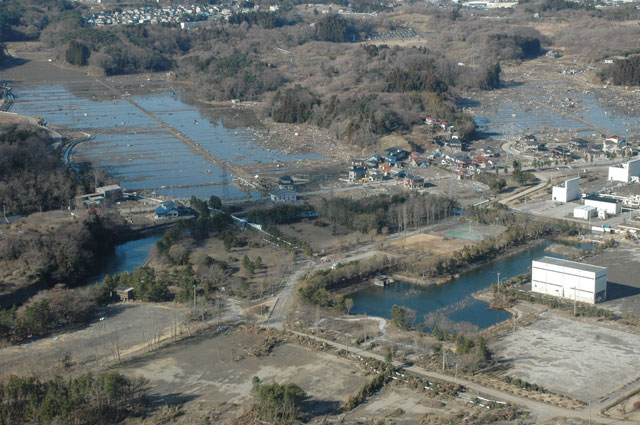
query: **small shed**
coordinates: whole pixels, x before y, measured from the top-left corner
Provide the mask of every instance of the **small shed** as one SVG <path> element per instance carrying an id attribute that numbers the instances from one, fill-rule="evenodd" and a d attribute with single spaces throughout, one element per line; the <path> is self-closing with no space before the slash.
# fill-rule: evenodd
<path id="1" fill-rule="evenodd" d="M 587 205 L 583 205 L 578 207 L 574 208 L 573 213 L 574 218 L 578 218 L 587 220 L 592 217 L 596 217 L 598 215 L 598 211 L 596 207 L 594 206 Z"/>
<path id="2" fill-rule="evenodd" d="M 114 291 L 116 296 L 116 297 L 120 299 L 120 301 L 128 301 L 132 299 L 133 299 L 133 294 L 134 288 L 132 287 L 116 287 Z"/>

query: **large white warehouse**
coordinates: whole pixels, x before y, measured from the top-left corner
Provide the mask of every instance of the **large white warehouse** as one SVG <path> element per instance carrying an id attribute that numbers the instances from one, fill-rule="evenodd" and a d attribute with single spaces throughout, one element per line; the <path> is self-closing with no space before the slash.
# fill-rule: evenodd
<path id="1" fill-rule="evenodd" d="M 619 181 L 623 182 L 628 183 L 633 176 L 640 176 L 640 157 L 639 159 L 635 159 L 623 164 L 616 165 L 609 168 L 608 180 L 613 181 Z"/>
<path id="2" fill-rule="evenodd" d="M 591 206 L 597 208 L 599 214 L 602 211 L 611 216 L 619 214 L 622 210 L 622 201 L 617 199 L 609 198 L 595 195 L 591 195 L 584 198 L 584 206 Z"/>
<path id="3" fill-rule="evenodd" d="M 581 194 L 579 186 L 579 178 L 574 178 L 565 181 L 563 185 L 557 186 L 553 186 L 552 191 L 552 200 L 558 202 L 566 203 L 580 198 Z"/>
<path id="4" fill-rule="evenodd" d="M 606 300 L 607 276 L 607 268 L 550 257 L 545 257 L 532 261 L 532 291 L 543 294 L 580 301 L 586 303 L 593 304 Z"/>

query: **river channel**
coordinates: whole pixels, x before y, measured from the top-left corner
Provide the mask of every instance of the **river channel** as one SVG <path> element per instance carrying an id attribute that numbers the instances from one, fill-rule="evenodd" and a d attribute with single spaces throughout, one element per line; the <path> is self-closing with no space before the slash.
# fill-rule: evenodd
<path id="1" fill-rule="evenodd" d="M 497 275 L 499 271 L 501 281 L 528 272 L 532 260 L 546 255 L 561 258 L 562 256 L 550 253 L 546 250 L 553 242 L 546 242 L 517 253 L 480 266 L 463 273 L 459 277 L 441 285 L 419 286 L 399 281 L 385 287 L 379 287 L 372 284 L 351 295 L 354 301 L 353 314 L 361 314 L 389 318 L 392 305 L 408 307 L 416 311 L 416 324 L 423 322 L 426 315 L 433 314 L 440 314 L 454 322 L 466 322 L 483 329 L 508 319 L 511 315 L 501 310 L 490 310 L 487 303 L 473 298 L 472 294 L 497 282 Z M 588 247 L 578 246 L 583 249 Z"/>

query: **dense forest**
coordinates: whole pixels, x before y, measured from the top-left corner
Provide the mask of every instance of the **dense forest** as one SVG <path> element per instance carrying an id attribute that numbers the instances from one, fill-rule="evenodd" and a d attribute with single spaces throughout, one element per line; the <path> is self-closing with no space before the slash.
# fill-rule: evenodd
<path id="1" fill-rule="evenodd" d="M 0 199 L 6 210 L 7 215 L 20 215 L 38 211 L 44 211 L 52 209 L 60 209 L 62 205 L 67 206 L 77 194 L 85 193 L 89 187 L 89 181 L 81 181 L 74 171 L 65 166 L 62 160 L 60 151 L 52 148 L 50 139 L 46 131 L 35 127 L 29 127 L 17 125 L 8 125 L 0 128 Z"/>
<path id="2" fill-rule="evenodd" d="M 61 424 L 98 425 L 118 423 L 129 417 L 143 416 L 147 409 L 146 384 L 143 380 L 130 378 L 115 372 L 110 372 L 96 375 L 86 374 L 70 378 L 57 377 L 44 381 L 31 377 L 11 376 L 0 383 L 0 424 L 20 425 L 25 424 Z"/>

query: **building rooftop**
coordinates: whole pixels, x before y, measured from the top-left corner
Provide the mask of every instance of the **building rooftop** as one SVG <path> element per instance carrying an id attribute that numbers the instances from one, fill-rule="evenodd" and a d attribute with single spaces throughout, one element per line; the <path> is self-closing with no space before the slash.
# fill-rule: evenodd
<path id="1" fill-rule="evenodd" d="M 546 256 L 533 261 L 559 266 L 577 269 L 584 271 L 596 273 L 603 270 L 607 270 L 607 268 L 605 267 L 598 266 L 572 261 L 551 257 Z"/>
<path id="2" fill-rule="evenodd" d="M 620 200 L 596 195 L 590 195 L 584 198 L 586 200 L 591 200 L 601 202 L 615 203 L 619 203 L 623 201 Z"/>

